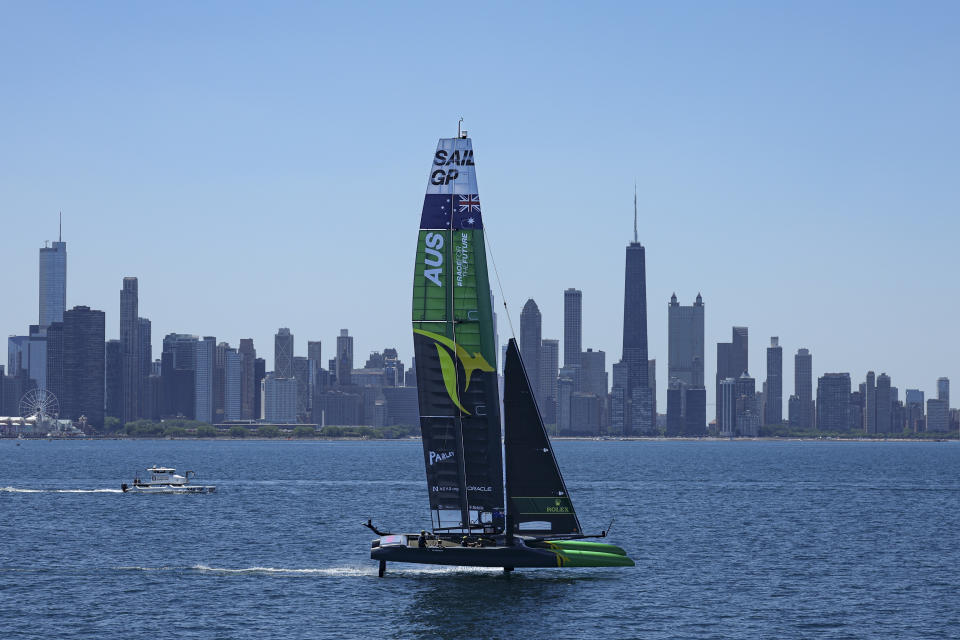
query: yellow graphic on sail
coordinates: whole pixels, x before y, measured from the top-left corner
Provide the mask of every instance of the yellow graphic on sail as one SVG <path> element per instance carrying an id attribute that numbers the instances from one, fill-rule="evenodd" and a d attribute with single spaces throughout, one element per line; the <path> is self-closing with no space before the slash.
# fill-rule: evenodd
<path id="1" fill-rule="evenodd" d="M 456 364 L 446 349 L 441 348 L 441 344 L 451 351 L 461 363 L 465 372 L 465 390 L 469 388 L 472 377 L 473 371 L 490 372 L 496 371 L 480 353 L 471 354 L 461 346 L 445 336 L 419 329 L 414 329 L 414 333 L 422 335 L 435 341 L 441 366 L 445 387 L 452 401 L 464 414 L 471 415 L 462 405 L 459 400 L 456 382 Z"/>

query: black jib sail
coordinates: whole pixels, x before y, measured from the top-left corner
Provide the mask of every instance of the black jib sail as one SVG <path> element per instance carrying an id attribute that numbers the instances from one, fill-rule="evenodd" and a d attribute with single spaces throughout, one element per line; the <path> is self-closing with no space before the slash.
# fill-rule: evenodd
<path id="1" fill-rule="evenodd" d="M 558 466 L 524 368 L 515 340 L 511 338 L 508 345 L 504 373 L 504 442 L 506 469 L 507 521 L 512 533 L 539 534 L 581 534 L 581 528 Z"/>

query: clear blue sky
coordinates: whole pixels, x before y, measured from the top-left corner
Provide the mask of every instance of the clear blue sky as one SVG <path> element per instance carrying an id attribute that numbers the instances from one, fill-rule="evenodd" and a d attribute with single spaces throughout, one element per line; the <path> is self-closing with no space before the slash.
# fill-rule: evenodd
<path id="1" fill-rule="evenodd" d="M 322 339 L 326 359 L 340 327 L 350 328 L 361 365 L 369 351 L 395 345 L 409 364 L 412 347 L 409 313 L 416 232 L 430 159 L 438 137 L 454 135 L 460 115 L 473 138 L 484 217 L 517 331 L 522 303 L 533 296 L 544 315 L 543 337 L 562 337 L 562 291 L 571 285 L 584 291 L 584 346 L 606 350 L 608 367 L 620 357 L 624 248 L 632 233 L 633 183 L 639 183 L 640 239 L 647 249 L 650 354 L 658 360 L 659 408 L 665 408 L 667 302 L 672 291 L 687 305 L 702 291 L 706 305 L 707 379 L 715 373 L 715 342 L 730 339 L 731 324 L 749 326 L 751 373 L 763 380 L 768 336 L 779 335 L 785 352 L 785 396 L 793 391 L 793 355 L 798 347 L 811 348 L 815 372 L 850 371 L 856 384 L 868 369 L 890 373 L 894 386 L 934 391 L 938 375 L 960 382 L 958 270 L 960 3 L 806 2 L 789 3 L 303 3 L 8 2 L 0 5 L 0 253 L 3 257 L 0 332 L 22 334 L 37 317 L 37 248 L 56 237 L 57 211 L 62 209 L 69 255 L 68 306 L 84 304 L 107 311 L 107 337 L 117 337 L 121 277 L 139 276 L 141 314 L 153 320 L 155 354 L 168 331 L 214 335 L 233 344 L 249 336 L 272 367 L 274 332 L 290 326 L 302 355 L 308 339 Z"/>

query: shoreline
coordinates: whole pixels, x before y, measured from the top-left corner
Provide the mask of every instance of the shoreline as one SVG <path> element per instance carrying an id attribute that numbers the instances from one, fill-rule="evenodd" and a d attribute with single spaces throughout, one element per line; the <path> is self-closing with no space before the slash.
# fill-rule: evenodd
<path id="1" fill-rule="evenodd" d="M 670 437 L 658 436 L 602 437 L 580 436 L 550 436 L 551 441 L 638 442 L 824 442 L 869 443 L 899 442 L 910 443 L 929 443 L 960 442 L 960 438 L 950 435 L 939 438 L 876 438 L 854 437 L 740 437 L 732 438 L 710 437 Z M 46 440 L 51 441 L 173 441 L 290 442 L 389 442 L 422 441 L 421 436 L 411 436 L 400 438 L 379 438 L 342 436 L 328 437 L 319 436 L 315 437 L 199 437 L 181 436 L 159 437 L 75 436 L 42 436 L 20 438 L 11 437 L 0 437 L 0 442 L 8 440 L 21 442 Z"/>

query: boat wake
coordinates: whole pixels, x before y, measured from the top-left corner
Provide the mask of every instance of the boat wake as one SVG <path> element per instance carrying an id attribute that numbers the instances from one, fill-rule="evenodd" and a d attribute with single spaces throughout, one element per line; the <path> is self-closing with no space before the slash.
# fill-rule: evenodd
<path id="1" fill-rule="evenodd" d="M 327 577 L 377 577 L 377 566 L 361 567 L 296 568 L 264 567 L 260 566 L 244 568 L 224 568 L 199 564 L 190 566 L 170 566 L 158 567 L 126 566 L 116 567 L 116 571 L 170 572 L 204 574 L 225 576 L 230 575 L 258 575 L 284 577 L 302 577 L 306 576 Z M 392 576 L 404 576 L 476 573 L 500 573 L 499 568 L 464 567 L 405 567 L 391 572 Z"/>
<path id="2" fill-rule="evenodd" d="M 11 487 L 10 486 L 0 488 L 0 493 L 122 493 L 121 489 L 34 489 Z"/>

